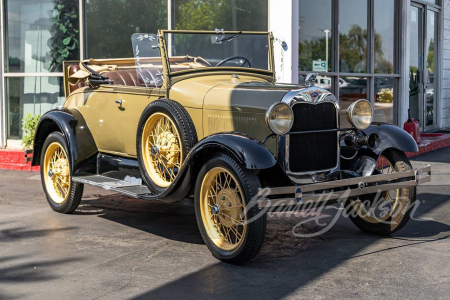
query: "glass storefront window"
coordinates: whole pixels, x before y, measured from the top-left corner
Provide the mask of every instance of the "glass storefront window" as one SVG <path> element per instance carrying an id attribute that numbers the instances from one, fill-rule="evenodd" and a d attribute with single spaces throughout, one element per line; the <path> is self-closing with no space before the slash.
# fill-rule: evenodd
<path id="1" fill-rule="evenodd" d="M 299 0 L 299 71 L 317 71 L 319 70 L 323 72 L 331 71 L 332 43 L 332 0 L 319 0 L 315 1 L 305 0 Z"/>
<path id="2" fill-rule="evenodd" d="M 228 30 L 263 31 L 268 31 L 268 0 L 217 0 L 213 1 L 195 0 L 172 0 L 174 7 L 173 23 L 175 29 L 190 30 L 213 30 L 217 28 Z"/>
<path id="3" fill-rule="evenodd" d="M 355 0 L 339 0 L 340 40 L 340 72 L 351 73 L 367 73 L 367 40 L 368 36 L 367 27 L 368 21 L 367 17 L 368 13 L 367 1 Z"/>
<path id="4" fill-rule="evenodd" d="M 22 138 L 22 118 L 28 113 L 36 115 L 42 115 L 47 111 L 63 104 L 65 100 L 62 81 L 62 77 L 11 77 L 6 79 L 5 85 L 7 112 L 7 138 L 12 139 L 18 139 Z"/>
<path id="5" fill-rule="evenodd" d="M 348 77 L 339 77 L 339 91 L 340 97 L 339 101 L 340 107 L 340 116 L 341 128 L 351 127 L 346 118 L 346 113 L 349 106 L 355 101 L 362 99 L 369 99 L 367 93 L 368 81 L 368 77 L 355 77 L 352 76 Z"/>
<path id="6" fill-rule="evenodd" d="M 395 49 L 394 45 L 395 31 L 395 26 L 394 22 L 395 16 L 395 4 L 394 0 L 374 0 L 374 47 L 375 73 L 391 74 L 394 73 L 394 53 Z"/>
<path id="7" fill-rule="evenodd" d="M 86 35 L 86 57 L 93 58 L 114 58 L 133 57 L 133 53 L 131 43 L 131 36 L 135 33 L 156 33 L 160 29 L 167 29 L 167 0 L 153 0 L 149 1 L 135 0 L 129 0 L 125 1 L 121 0 L 86 0 L 85 5 Z"/>
<path id="8" fill-rule="evenodd" d="M 374 121 L 379 122 L 393 123 L 394 121 L 393 111 L 394 97 L 394 78 L 375 77 L 374 114 Z"/>
<path id="9" fill-rule="evenodd" d="M 56 72 L 60 72 L 62 69 L 61 65 L 63 60 L 79 59 L 79 34 L 78 1 L 68 0 L 5 0 L 6 23 L 6 40 L 5 47 L 6 61 L 5 72 L 41 73 Z"/>

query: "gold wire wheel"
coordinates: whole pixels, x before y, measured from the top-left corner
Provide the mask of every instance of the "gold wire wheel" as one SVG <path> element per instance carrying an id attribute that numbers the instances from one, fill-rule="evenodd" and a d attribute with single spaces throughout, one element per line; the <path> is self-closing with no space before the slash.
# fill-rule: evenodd
<path id="1" fill-rule="evenodd" d="M 163 113 L 155 113 L 149 117 L 144 126 L 142 137 L 142 144 L 143 162 L 150 178 L 155 184 L 161 187 L 168 187 L 175 179 L 181 167 L 182 163 L 183 152 L 180 135 L 174 123 L 170 117 Z"/>
<path id="2" fill-rule="evenodd" d="M 389 218 L 395 216 L 398 212 L 399 205 L 401 198 L 401 189 L 397 189 L 393 190 L 390 190 L 377 195 L 375 200 L 376 204 L 366 205 L 365 201 L 357 200 L 351 202 L 355 210 L 361 218 L 370 223 L 378 223 L 386 221 Z M 393 173 L 397 172 L 391 162 L 384 156 L 382 154 L 378 160 L 376 168 L 380 174 L 386 174 Z"/>
<path id="3" fill-rule="evenodd" d="M 69 195 L 70 187 L 71 186 L 70 169 L 68 157 L 62 145 L 57 142 L 53 142 L 48 147 L 45 154 L 43 166 L 44 170 L 44 180 L 46 189 L 48 194 L 53 201 L 58 204 L 61 204 L 66 201 Z"/>
<path id="4" fill-rule="evenodd" d="M 245 202 L 241 187 L 233 175 L 225 169 L 220 167 L 215 167 L 208 172 L 203 179 L 200 194 L 200 207 L 202 219 L 206 232 L 213 243 L 222 250 L 231 251 L 237 248 L 243 242 L 247 228 L 245 212 Z"/>

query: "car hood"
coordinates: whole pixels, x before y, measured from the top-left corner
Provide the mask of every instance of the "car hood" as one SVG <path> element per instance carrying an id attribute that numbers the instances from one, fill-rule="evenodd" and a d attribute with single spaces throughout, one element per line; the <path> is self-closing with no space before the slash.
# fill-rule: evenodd
<path id="1" fill-rule="evenodd" d="M 299 89 L 299 85 L 283 84 L 275 84 L 254 76 L 240 75 L 239 78 L 233 78 L 229 75 L 217 75 L 213 76 L 203 76 L 186 79 L 175 83 L 171 88 L 169 97 L 174 100 L 182 102 L 183 105 L 187 107 L 208 109 L 213 110 L 258 112 L 265 111 L 272 105 L 277 102 L 281 101 L 285 94 L 294 89 Z"/>
<path id="2" fill-rule="evenodd" d="M 204 109 L 221 110 L 234 110 L 239 111 L 258 112 L 265 111 L 275 103 L 281 101 L 285 94 L 294 89 L 298 89 L 300 86 L 285 84 L 275 84 L 267 82 L 257 81 L 251 81 L 249 82 L 227 83 L 216 85 L 205 95 L 203 106 Z"/>

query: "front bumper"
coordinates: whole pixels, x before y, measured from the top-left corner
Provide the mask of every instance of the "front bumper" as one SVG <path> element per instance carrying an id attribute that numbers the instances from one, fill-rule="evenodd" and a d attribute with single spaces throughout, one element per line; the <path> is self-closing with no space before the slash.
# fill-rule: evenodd
<path id="1" fill-rule="evenodd" d="M 422 168 L 408 171 L 354 178 L 317 183 L 308 185 L 259 189 L 257 196 L 259 208 L 296 206 L 308 203 L 325 202 L 359 196 L 367 194 L 373 194 L 385 191 L 416 186 L 431 181 L 431 165 Z"/>

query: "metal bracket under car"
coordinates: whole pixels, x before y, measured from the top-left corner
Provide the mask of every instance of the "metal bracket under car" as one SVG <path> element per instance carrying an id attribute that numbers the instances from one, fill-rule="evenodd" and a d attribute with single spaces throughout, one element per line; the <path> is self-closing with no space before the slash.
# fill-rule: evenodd
<path id="1" fill-rule="evenodd" d="M 274 188 L 268 189 L 259 189 L 257 196 L 259 197 L 258 204 L 258 208 L 279 207 L 285 207 L 301 205 L 307 203 L 322 202 L 326 202 L 343 198 L 351 197 L 391 190 L 416 186 L 431 181 L 431 165 L 422 168 L 408 171 L 362 177 L 324 182 L 306 185 Z"/>

